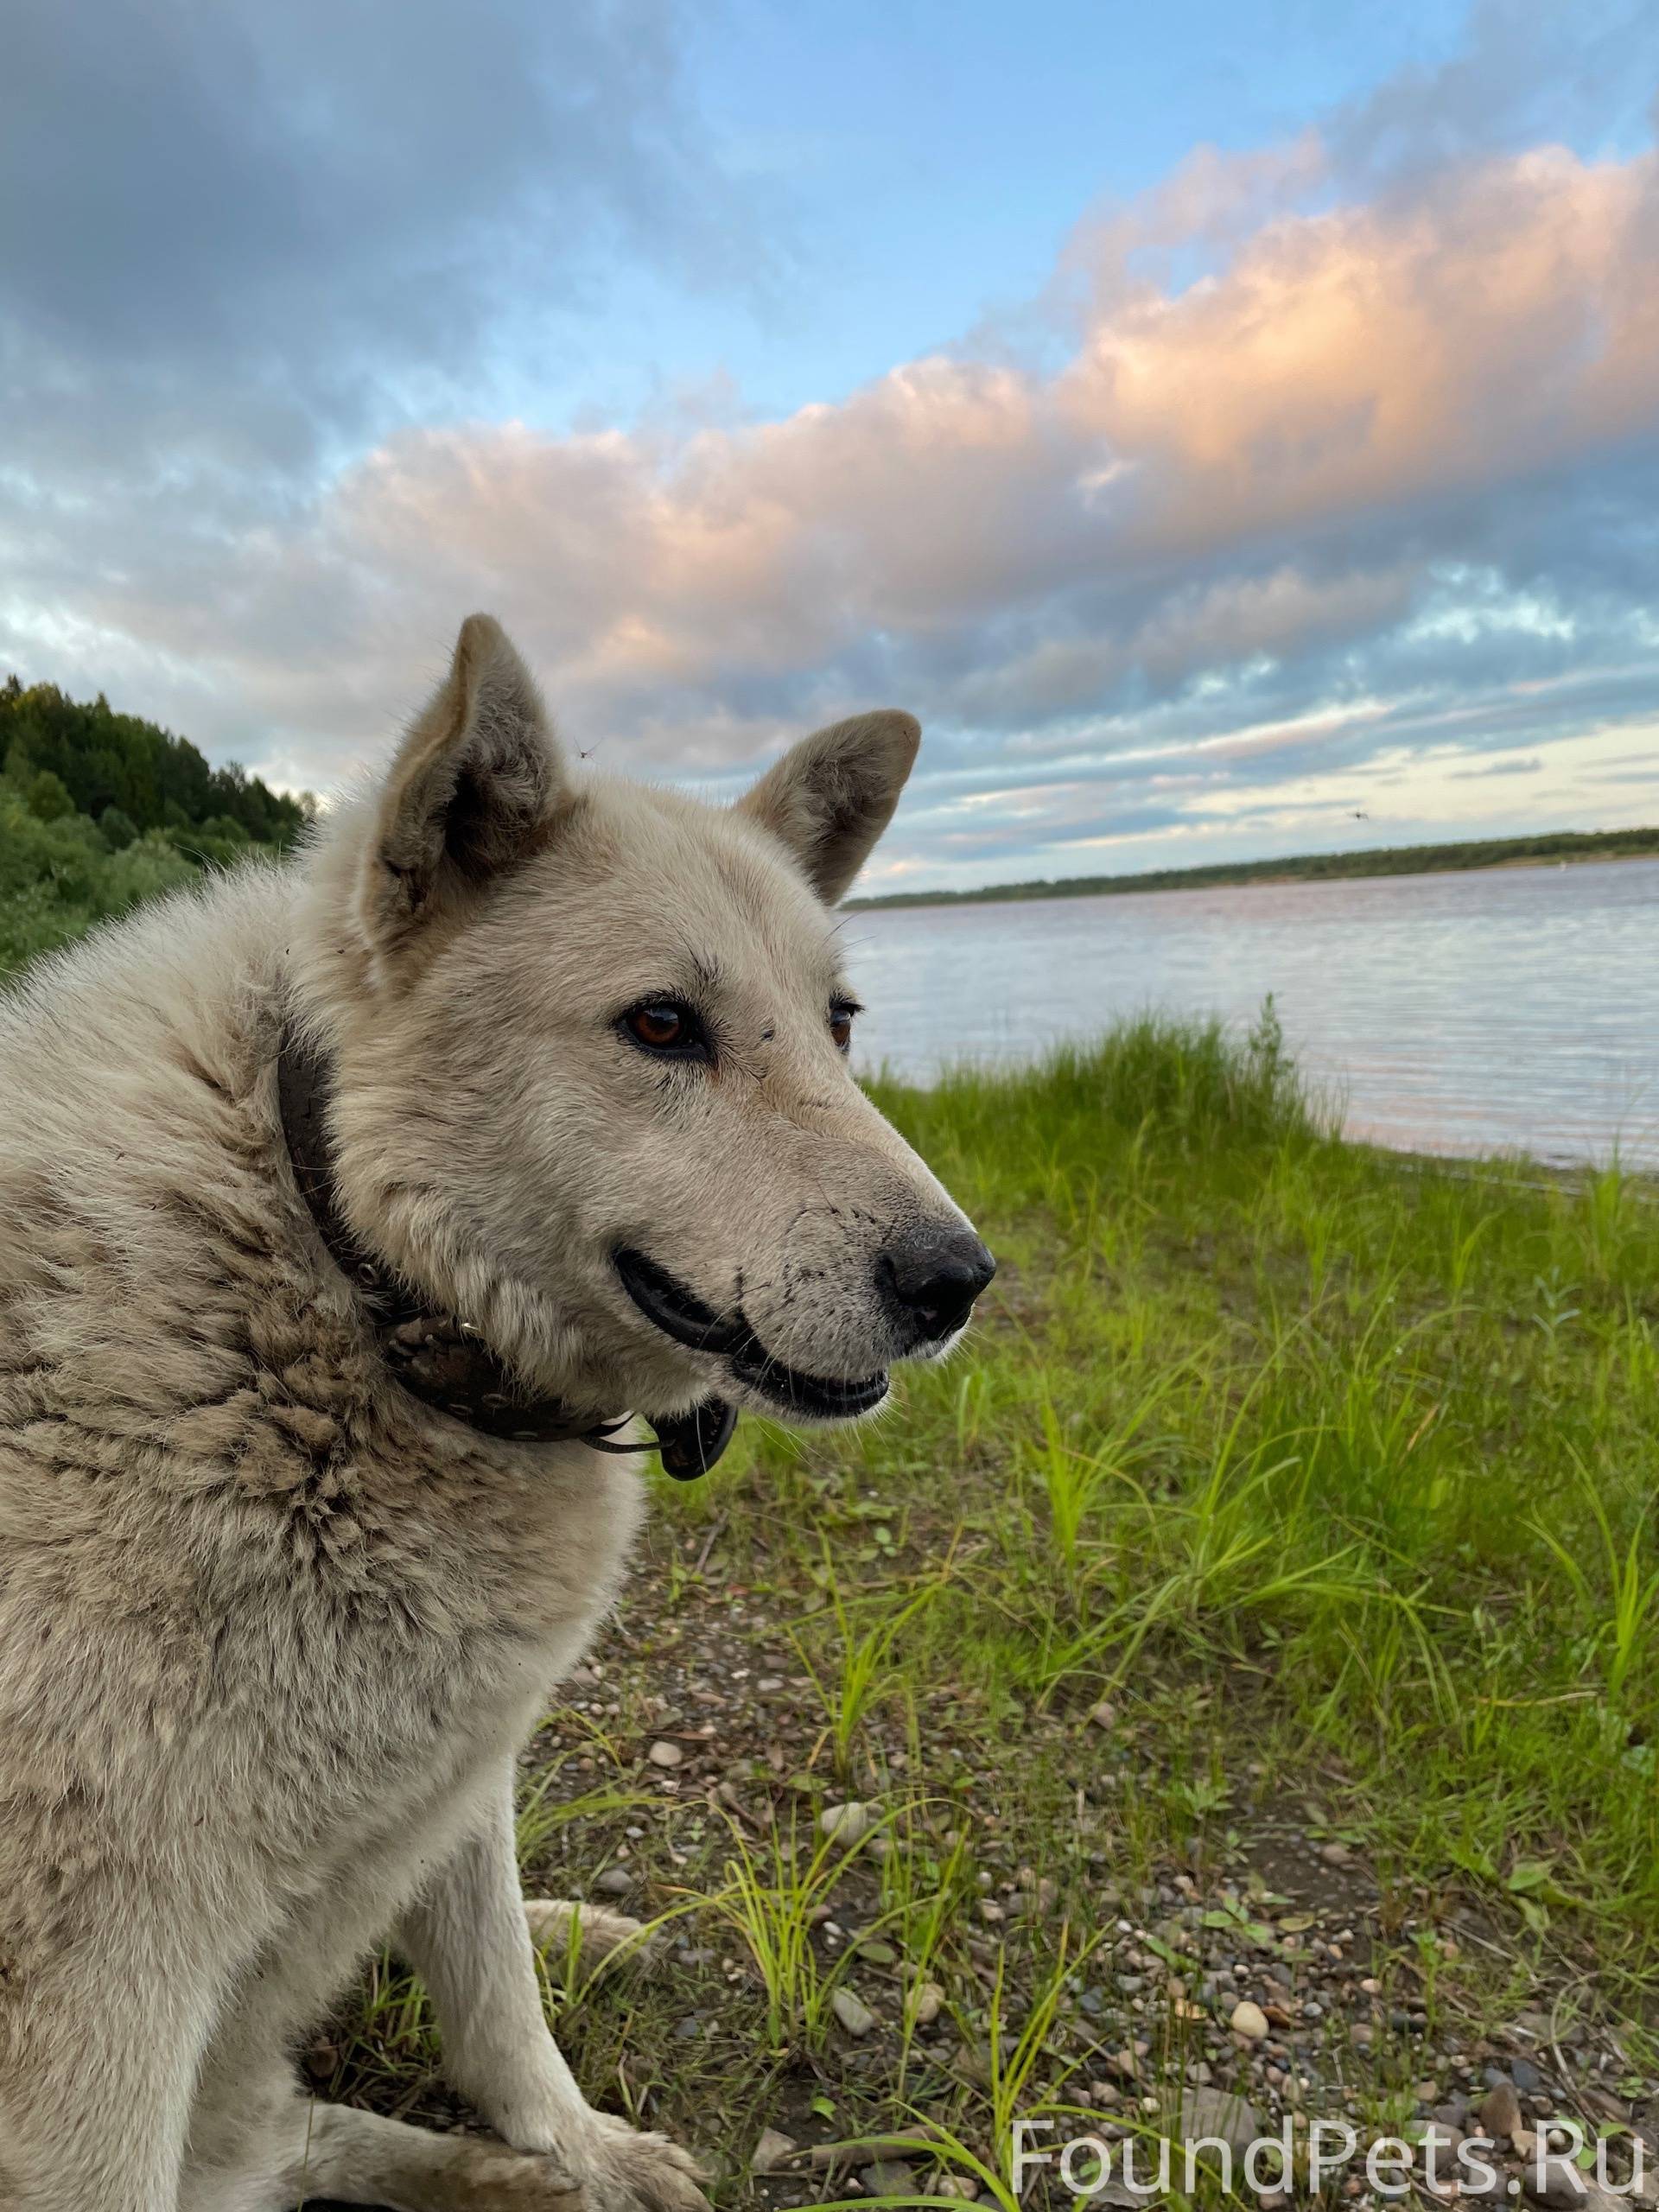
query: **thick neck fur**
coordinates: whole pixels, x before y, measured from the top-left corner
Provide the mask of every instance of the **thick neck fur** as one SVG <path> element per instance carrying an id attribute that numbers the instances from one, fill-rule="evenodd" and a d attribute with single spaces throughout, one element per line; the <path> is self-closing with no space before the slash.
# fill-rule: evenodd
<path id="1" fill-rule="evenodd" d="M 556 1294 L 513 1272 L 484 1222 L 470 1221 L 443 1166 L 478 1136 L 465 1125 L 466 1094 L 448 1096 L 448 1125 L 429 1145 L 415 1141 L 410 1125 L 410 1066 L 442 1065 L 452 1021 L 448 989 L 427 988 L 434 969 L 463 961 L 469 914 L 436 915 L 417 948 L 391 960 L 368 946 L 355 922 L 355 887 L 371 826 L 372 801 L 365 798 L 342 805 L 330 817 L 292 877 L 291 918 L 285 949 L 283 994 L 290 1019 L 334 1072 L 330 1120 L 337 1192 L 341 1211 L 358 1238 L 429 1298 L 434 1309 L 462 1316 L 517 1370 L 526 1386 L 601 1418 L 617 1411 L 614 1386 L 585 1353 L 581 1330 Z M 429 1095 L 424 1103 L 435 1115 L 442 1103 Z"/>

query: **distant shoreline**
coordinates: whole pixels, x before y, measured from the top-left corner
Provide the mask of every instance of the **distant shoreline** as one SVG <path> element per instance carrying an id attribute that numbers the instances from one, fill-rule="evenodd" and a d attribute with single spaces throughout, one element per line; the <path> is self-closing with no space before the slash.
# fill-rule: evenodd
<path id="1" fill-rule="evenodd" d="M 1259 884 L 1268 885 L 1547 865 L 1586 861 L 1659 858 L 1659 826 L 1599 832 L 1554 832 L 1521 837 L 1415 846 L 1373 848 L 1349 853 L 1305 855 L 1117 875 L 1039 880 L 963 891 L 941 890 L 897 893 L 847 900 L 845 909 L 856 910 L 1100 896 Z"/>

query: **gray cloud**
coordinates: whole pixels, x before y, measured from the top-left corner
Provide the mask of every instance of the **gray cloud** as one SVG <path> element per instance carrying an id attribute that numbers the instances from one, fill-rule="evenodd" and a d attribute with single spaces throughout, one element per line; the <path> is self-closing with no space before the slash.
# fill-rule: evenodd
<path id="1" fill-rule="evenodd" d="M 25 0 L 0 111 L 0 377 L 18 440 L 0 479 L 0 660 L 109 691 L 291 783 L 326 783 L 382 742 L 435 672 L 464 610 L 494 606 L 545 671 L 574 738 L 604 760 L 732 783 L 791 728 L 881 696 L 917 707 L 931 734 L 894 860 L 959 872 L 1047 850 L 1084 868 L 1090 843 L 1190 827 L 1263 836 L 1357 810 L 1383 776 L 1418 793 L 1479 779 L 1480 757 L 1639 723 L 1659 697 L 1659 324 L 1647 302 L 1659 241 L 1659 162 L 1649 150 L 1593 162 L 1538 143 L 1551 101 L 1634 115 L 1654 43 L 1647 20 L 1604 5 L 1571 37 L 1488 4 L 1456 65 L 1387 88 L 1285 148 L 1199 156 L 1143 201 L 1082 225 L 1041 311 L 1054 319 L 1039 346 L 970 342 L 781 422 L 752 422 L 729 396 L 695 416 L 554 436 L 480 410 L 497 371 L 577 318 L 609 254 L 644 257 L 675 282 L 745 286 L 766 260 L 766 234 L 728 183 L 677 81 L 670 13 L 647 1 L 490 10 L 487 29 L 457 52 L 453 10 L 428 0 L 387 10 L 111 10 L 106 39 Z"/>
<path id="2" fill-rule="evenodd" d="M 1346 179 L 1368 189 L 1419 180 L 1427 172 L 1479 155 L 1589 137 L 1605 144 L 1649 135 L 1659 67 L 1659 17 L 1645 0 L 1577 0 L 1572 8 L 1541 6 L 1535 0 L 1474 0 L 1459 51 L 1437 67 L 1410 66 L 1327 119 L 1324 134 L 1336 168 Z"/>
<path id="3" fill-rule="evenodd" d="M 692 283 L 749 283 L 767 257 L 751 212 L 726 179 L 680 85 L 669 0 L 493 0 L 462 14 L 444 0 L 337 7 L 307 0 L 276 9 L 242 0 L 72 10 L 22 0 L 9 10 L 0 89 L 0 392 L 7 429 L 7 488 L 27 542 L 49 563 L 59 542 L 79 545 L 79 502 L 92 499 L 117 550 L 124 527 L 159 532 L 156 570 L 212 558 L 213 541 L 285 520 L 354 447 L 404 423 L 480 404 L 501 361 L 580 348 L 580 315 L 620 258 Z"/>

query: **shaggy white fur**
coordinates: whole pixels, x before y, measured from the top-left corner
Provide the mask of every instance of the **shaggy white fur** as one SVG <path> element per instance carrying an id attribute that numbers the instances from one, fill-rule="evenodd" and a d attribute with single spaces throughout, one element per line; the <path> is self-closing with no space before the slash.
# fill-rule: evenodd
<path id="1" fill-rule="evenodd" d="M 841 975 L 827 912 L 888 818 L 916 747 L 907 717 L 872 715 L 805 742 L 735 812 L 570 772 L 527 675 L 493 623 L 472 618 L 448 677 L 378 791 L 340 810 L 301 863 L 229 875 L 45 963 L 0 1004 L 0 2202 L 17 2212 L 286 2212 L 304 2193 L 411 2212 L 587 2205 L 595 2212 L 685 2212 L 703 2202 L 686 2154 L 587 2106 L 543 2022 L 512 1846 L 513 1756 L 618 1591 L 643 1497 L 630 1466 L 580 1446 L 493 1441 L 402 1392 L 296 1192 L 276 1115 L 273 1065 L 284 1022 L 299 1024 L 331 1060 L 339 1198 L 358 1235 L 441 1307 L 470 1318 L 530 1383 L 604 1413 L 682 1410 L 710 1390 L 770 1402 L 651 1325 L 618 1283 L 614 1249 L 639 1244 L 712 1308 L 741 1310 L 778 1359 L 825 1377 L 863 1376 L 910 1350 L 879 1274 L 896 1237 L 969 1236 L 950 1201 L 851 1084 L 828 1026 Z M 499 2137 L 442 2137 L 301 2096 L 287 2055 L 368 1948 L 392 1930 L 433 1994 L 450 2075 Z M 619 1023 L 636 1001 L 667 993 L 697 1007 L 719 1049 L 696 1065 L 653 1058 Z"/>

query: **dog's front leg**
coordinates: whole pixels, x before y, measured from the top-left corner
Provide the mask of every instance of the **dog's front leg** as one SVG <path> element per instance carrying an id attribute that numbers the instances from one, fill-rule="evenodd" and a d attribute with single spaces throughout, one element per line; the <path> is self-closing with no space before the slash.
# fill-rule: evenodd
<path id="1" fill-rule="evenodd" d="M 213 2011 L 201 1960 L 169 1935 L 164 1913 L 135 1887 L 76 1900 L 85 1910 L 73 1942 L 23 1986 L 21 2007 L 0 2006 L 0 2202 L 7 2212 L 176 2212 L 194 2083 Z"/>
<path id="2" fill-rule="evenodd" d="M 567 2149 L 589 2110 L 545 2022 L 517 1867 L 509 1770 L 493 1789 L 480 1826 L 460 1846 L 404 1922 L 399 1945 L 424 1981 L 439 2018 L 446 2075 L 499 2134 L 516 2147 L 550 2152 Z"/>
<path id="3" fill-rule="evenodd" d="M 400 1945 L 426 1984 L 437 2014 L 448 2079 L 506 2141 L 518 2149 L 557 2154 L 579 2174 L 591 2212 L 692 2212 L 705 2204 L 691 2160 L 662 2135 L 639 2133 L 588 2105 L 547 2025 L 516 1861 L 511 1765 L 503 1769 L 481 1824 L 453 1855 L 402 1925 Z"/>

